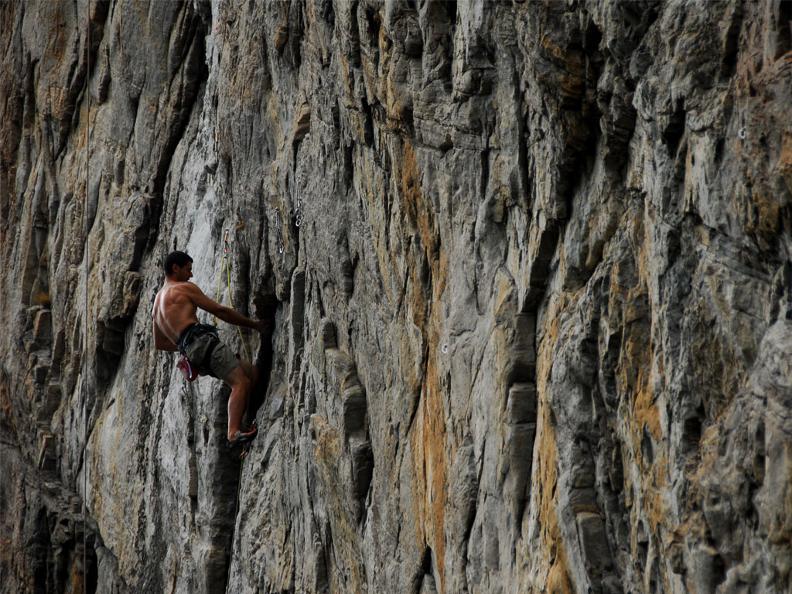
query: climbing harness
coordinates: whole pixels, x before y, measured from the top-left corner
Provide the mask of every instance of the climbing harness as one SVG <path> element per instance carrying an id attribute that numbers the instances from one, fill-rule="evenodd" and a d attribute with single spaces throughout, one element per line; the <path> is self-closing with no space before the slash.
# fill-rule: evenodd
<path id="1" fill-rule="evenodd" d="M 202 336 L 210 335 L 210 344 L 203 355 L 203 362 L 210 360 L 213 352 L 220 342 L 218 332 L 215 326 L 204 324 L 193 324 L 183 331 L 178 341 L 177 346 L 181 356 L 177 363 L 177 367 L 182 373 L 184 377 L 188 382 L 192 382 L 202 374 L 206 375 L 206 372 L 202 370 L 189 359 L 186 352 L 186 344 Z"/>

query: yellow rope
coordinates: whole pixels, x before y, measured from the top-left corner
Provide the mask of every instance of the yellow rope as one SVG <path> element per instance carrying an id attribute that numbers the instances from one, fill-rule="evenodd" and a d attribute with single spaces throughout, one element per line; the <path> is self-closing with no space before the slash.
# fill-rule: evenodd
<path id="1" fill-rule="evenodd" d="M 232 309 L 236 309 L 233 302 L 231 287 L 231 272 L 229 263 L 228 258 L 224 258 L 225 262 L 225 266 L 227 275 L 227 285 L 229 301 L 230 305 Z M 242 334 L 240 326 L 236 326 L 240 341 L 244 350 L 245 356 L 248 363 L 251 359 L 247 343 Z"/>
<path id="2" fill-rule="evenodd" d="M 228 242 L 227 238 L 228 230 L 224 237 L 224 244 L 223 267 L 225 271 L 228 298 L 231 309 L 236 309 L 234 305 L 231 286 L 231 268 L 230 263 Z M 236 326 L 238 335 L 247 361 L 251 361 L 250 351 L 247 342 L 244 337 L 239 326 Z M 221 304 L 223 303 L 222 294 L 220 291 L 222 280 L 222 273 L 218 277 L 218 283 L 216 292 L 219 296 L 217 301 Z M 217 317 L 213 315 L 214 325 L 217 325 Z"/>
<path id="3" fill-rule="evenodd" d="M 223 300 L 223 294 L 221 293 L 222 285 L 222 275 L 217 275 L 217 286 L 215 292 L 215 298 L 218 302 L 222 304 Z M 213 325 L 217 327 L 218 321 L 217 316 L 213 315 Z M 224 254 L 224 260 L 228 257 Z"/>

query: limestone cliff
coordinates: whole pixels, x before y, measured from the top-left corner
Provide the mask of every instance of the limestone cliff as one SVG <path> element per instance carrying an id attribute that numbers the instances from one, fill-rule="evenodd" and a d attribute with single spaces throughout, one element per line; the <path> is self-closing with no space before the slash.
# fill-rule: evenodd
<path id="1" fill-rule="evenodd" d="M 563 1 L 307 0 L 301 1 L 19 0 L 0 3 L 0 477 L 0 592 L 500 592 L 788 592 L 792 584 L 792 5 L 787 1 Z M 272 339 L 221 324 L 223 338 L 269 373 L 251 406 L 262 432 L 243 463 L 224 449 L 227 388 L 209 377 L 187 385 L 175 367 L 175 357 L 153 349 L 150 312 L 164 256 L 176 247 L 192 254 L 197 284 L 211 297 L 261 318 L 276 304 Z"/>

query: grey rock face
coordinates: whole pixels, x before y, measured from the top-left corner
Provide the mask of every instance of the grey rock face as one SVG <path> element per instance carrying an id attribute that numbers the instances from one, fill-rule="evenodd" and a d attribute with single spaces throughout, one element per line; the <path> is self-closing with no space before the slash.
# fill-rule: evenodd
<path id="1" fill-rule="evenodd" d="M 72 592 L 788 592 L 792 578 L 792 11 L 788 2 L 441 2 L 437 1 L 151 2 L 39 1 L 0 4 L 0 262 L 0 474 L 0 592 Z M 276 317 L 272 338 L 221 325 L 222 338 L 266 373 L 249 407 L 261 430 L 244 462 L 224 448 L 227 388 L 211 377 L 185 384 L 171 355 L 153 350 L 150 313 L 165 254 L 177 247 L 193 255 L 195 282 L 211 297 L 255 317 Z"/>

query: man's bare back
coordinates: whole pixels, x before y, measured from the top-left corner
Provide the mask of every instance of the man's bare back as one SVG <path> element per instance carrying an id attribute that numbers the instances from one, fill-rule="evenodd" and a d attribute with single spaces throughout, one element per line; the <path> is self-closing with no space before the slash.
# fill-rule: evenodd
<path id="1" fill-rule="evenodd" d="M 198 288 L 191 282 L 175 282 L 166 280 L 164 285 L 156 295 L 152 315 L 154 326 L 155 347 L 162 350 L 177 350 L 176 344 L 181 333 L 188 327 L 198 322 L 196 314 L 198 306 L 190 296 Z"/>

